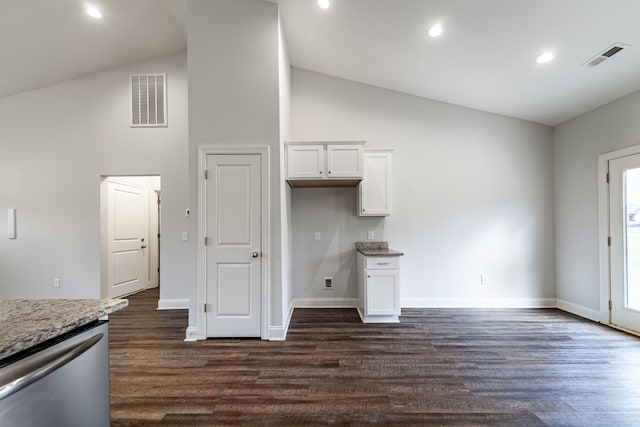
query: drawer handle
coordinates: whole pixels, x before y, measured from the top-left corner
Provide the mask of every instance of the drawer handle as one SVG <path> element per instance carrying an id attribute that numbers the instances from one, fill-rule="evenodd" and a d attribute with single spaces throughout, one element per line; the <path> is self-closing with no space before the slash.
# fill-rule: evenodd
<path id="1" fill-rule="evenodd" d="M 378 262 L 377 265 L 388 265 L 391 263 L 387 262 Z"/>

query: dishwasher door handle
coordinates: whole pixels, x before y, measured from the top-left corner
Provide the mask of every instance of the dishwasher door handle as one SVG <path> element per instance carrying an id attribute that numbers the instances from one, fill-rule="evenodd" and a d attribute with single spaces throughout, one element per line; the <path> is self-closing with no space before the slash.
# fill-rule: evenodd
<path id="1" fill-rule="evenodd" d="M 55 350 L 43 350 L 42 353 L 38 353 L 0 369 L 0 400 L 4 399 L 25 387 L 45 377 L 76 358 L 91 348 L 103 338 L 104 333 L 99 333 L 83 341 L 61 349 Z"/>

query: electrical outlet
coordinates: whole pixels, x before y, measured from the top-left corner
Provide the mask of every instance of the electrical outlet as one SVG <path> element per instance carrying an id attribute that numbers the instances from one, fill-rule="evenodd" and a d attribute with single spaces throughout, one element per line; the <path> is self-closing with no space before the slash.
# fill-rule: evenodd
<path id="1" fill-rule="evenodd" d="M 55 278 L 54 280 L 53 278 L 53 287 L 56 288 L 60 288 L 60 280 L 59 278 Z"/>
<path id="2" fill-rule="evenodd" d="M 319 241 L 321 240 L 321 232 L 315 232 L 314 235 L 314 240 Z"/>
<path id="3" fill-rule="evenodd" d="M 187 232 L 182 232 L 182 241 L 188 241 L 189 237 L 189 233 Z"/>
<path id="4" fill-rule="evenodd" d="M 481 274 L 480 279 L 480 283 L 484 285 L 488 284 L 488 276 L 485 274 Z"/>
<path id="5" fill-rule="evenodd" d="M 367 234 L 367 239 L 370 240 L 374 240 L 375 236 L 374 238 L 375 234 L 374 231 L 368 231 Z"/>
<path id="6" fill-rule="evenodd" d="M 333 287 L 333 278 L 331 277 L 325 277 L 324 280 L 324 289 L 332 289 Z"/>

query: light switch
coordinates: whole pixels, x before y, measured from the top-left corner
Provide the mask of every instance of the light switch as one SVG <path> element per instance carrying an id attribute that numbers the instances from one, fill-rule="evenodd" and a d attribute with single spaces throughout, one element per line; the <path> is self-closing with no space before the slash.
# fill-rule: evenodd
<path id="1" fill-rule="evenodd" d="M 11 239 L 16 239 L 16 209 L 14 208 L 9 208 L 7 213 L 8 221 L 8 238 Z"/>
<path id="2" fill-rule="evenodd" d="M 319 241 L 321 240 L 321 232 L 315 232 L 314 235 L 314 240 Z"/>
<path id="3" fill-rule="evenodd" d="M 367 239 L 370 240 L 374 240 L 375 236 L 374 238 L 374 231 L 368 231 L 367 234 Z"/>
<path id="4" fill-rule="evenodd" d="M 182 241 L 188 241 L 189 237 L 189 233 L 187 232 L 182 232 Z"/>

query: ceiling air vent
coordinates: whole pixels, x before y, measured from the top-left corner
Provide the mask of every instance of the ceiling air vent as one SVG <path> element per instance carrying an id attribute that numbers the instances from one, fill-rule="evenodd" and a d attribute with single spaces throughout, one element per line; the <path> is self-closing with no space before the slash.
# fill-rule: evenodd
<path id="1" fill-rule="evenodd" d="M 166 109 L 166 74 L 146 74 L 144 75 L 131 75 L 131 127 L 154 127 L 167 126 Z"/>
<path id="2" fill-rule="evenodd" d="M 600 64 L 618 53 L 624 49 L 630 46 L 629 44 L 619 43 L 615 43 L 599 53 L 582 64 L 590 67 L 594 67 Z"/>

